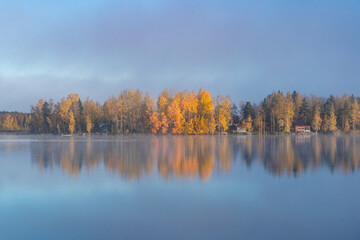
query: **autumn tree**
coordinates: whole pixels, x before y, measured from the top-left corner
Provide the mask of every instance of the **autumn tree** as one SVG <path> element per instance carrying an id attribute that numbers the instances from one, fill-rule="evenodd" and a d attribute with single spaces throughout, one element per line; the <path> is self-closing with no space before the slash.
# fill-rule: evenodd
<path id="1" fill-rule="evenodd" d="M 275 100 L 274 112 L 276 121 L 277 132 L 285 132 L 286 126 L 285 127 L 286 122 L 288 119 L 286 113 L 287 115 L 287 107 L 285 101 L 285 99 L 283 93 L 279 91 L 276 95 Z"/>
<path id="2" fill-rule="evenodd" d="M 91 118 L 88 114 L 85 118 L 86 127 L 86 131 L 89 135 L 91 133 L 92 127 L 92 123 Z"/>
<path id="3" fill-rule="evenodd" d="M 168 116 L 168 111 L 171 101 L 171 97 L 167 88 L 163 92 L 161 92 L 158 98 L 157 105 L 158 117 L 157 115 L 160 124 L 159 127 L 161 133 L 164 134 L 168 132 L 169 122 L 168 124 L 168 119 L 167 114 Z"/>
<path id="4" fill-rule="evenodd" d="M 314 129 L 316 132 L 317 133 L 320 129 L 322 121 L 320 114 L 320 110 L 318 106 L 316 106 L 314 112 L 313 118 L 311 123 L 312 129 Z"/>
<path id="5" fill-rule="evenodd" d="M 142 104 L 143 94 L 140 90 L 132 91 L 134 90 L 129 90 L 128 94 L 129 114 L 128 112 L 129 120 L 129 132 L 133 133 L 134 132 L 139 132 L 141 123 L 140 124 L 141 118 L 141 106 Z"/>
<path id="6" fill-rule="evenodd" d="M 160 119 L 159 113 L 155 112 L 153 113 L 152 114 L 150 118 L 151 126 L 151 132 L 155 134 L 158 133 L 159 128 L 160 130 L 161 123 L 159 117 Z"/>
<path id="7" fill-rule="evenodd" d="M 357 99 L 354 99 L 352 105 L 351 103 L 350 116 L 350 125 L 352 130 L 356 130 L 357 129 L 357 125 L 359 122 L 360 112 L 358 103 Z"/>
<path id="8" fill-rule="evenodd" d="M 70 109 L 71 111 L 75 122 L 74 123 L 74 129 L 73 133 L 76 132 L 82 133 L 81 132 L 81 126 L 83 123 L 83 115 L 82 117 L 83 108 L 81 100 L 79 94 L 69 94 L 68 99 L 69 100 L 71 101 Z M 69 132 L 71 132 L 70 130 Z"/>
<path id="9" fill-rule="evenodd" d="M 168 119 L 165 113 L 163 111 L 160 115 L 160 125 L 161 133 L 164 134 L 168 133 L 168 127 L 169 127 L 168 123 Z"/>
<path id="10" fill-rule="evenodd" d="M 9 114 L 7 114 L 6 113 L 5 118 L 2 124 L 2 129 L 7 130 L 13 131 L 14 130 L 18 130 L 19 128 L 17 121 L 14 117 Z"/>
<path id="11" fill-rule="evenodd" d="M 245 119 L 243 119 L 241 125 L 244 130 L 250 133 L 253 132 L 253 119 L 252 121 L 251 115 L 247 115 L 249 116 Z"/>
<path id="12" fill-rule="evenodd" d="M 75 122 L 76 124 L 75 120 L 74 115 L 72 111 L 70 111 L 69 114 L 69 126 L 68 126 L 70 134 L 73 134 L 75 131 Z"/>
<path id="13" fill-rule="evenodd" d="M 258 109 L 257 110 L 256 116 L 254 124 L 256 129 L 259 134 L 264 134 L 265 132 L 265 120 L 266 122 L 265 110 L 263 106 L 264 105 L 260 105 Z"/>
<path id="14" fill-rule="evenodd" d="M 185 120 L 182 112 L 180 108 L 181 97 L 180 95 L 182 94 L 177 94 L 174 98 L 172 102 L 168 107 L 168 118 L 169 124 L 168 124 L 171 130 L 171 133 L 176 134 L 180 134 L 184 132 L 184 126 Z"/>
<path id="15" fill-rule="evenodd" d="M 284 119 L 285 123 L 284 132 L 288 133 L 290 132 L 290 128 L 292 124 L 292 122 L 294 115 L 294 107 L 293 103 L 292 98 L 289 92 L 288 92 L 285 99 L 284 112 Z"/>
<path id="16" fill-rule="evenodd" d="M 321 128 L 322 132 L 328 132 L 329 128 L 329 118 L 325 113 L 322 120 Z"/>
<path id="17" fill-rule="evenodd" d="M 334 106 L 332 106 L 330 110 L 330 112 L 328 120 L 328 130 L 332 132 L 333 132 L 337 129 L 336 124 L 337 123 L 336 118 Z"/>
<path id="18" fill-rule="evenodd" d="M 87 98 L 83 105 L 84 109 L 84 115 L 86 120 L 86 124 L 87 132 L 89 133 L 94 130 L 94 126 L 96 131 L 97 130 L 99 129 L 99 124 L 101 120 L 102 115 L 102 109 L 100 105 L 92 100 L 91 100 L 88 98 Z"/>
<path id="19" fill-rule="evenodd" d="M 184 117 L 185 121 L 184 128 L 184 132 L 188 134 L 195 134 L 195 130 L 194 126 L 195 116 L 197 115 L 198 111 L 199 100 L 198 99 L 195 92 L 193 90 L 192 92 L 184 91 L 181 95 L 181 99 L 180 108 L 182 109 L 182 113 Z"/>
<path id="20" fill-rule="evenodd" d="M 46 100 L 40 99 L 35 106 L 33 104 L 31 107 L 31 111 L 32 117 L 30 125 L 33 132 L 43 132 L 45 129 L 44 125 L 44 121 L 43 106 Z"/>
<path id="21" fill-rule="evenodd" d="M 150 118 L 154 111 L 155 102 L 151 98 L 150 94 L 146 93 L 143 100 L 141 107 L 141 121 L 140 119 L 141 125 L 141 131 L 146 132 L 150 132 L 151 130 L 151 122 Z"/>
<path id="22" fill-rule="evenodd" d="M 283 94 L 280 90 L 277 94 L 273 94 L 271 97 L 271 105 L 267 107 L 271 108 L 270 109 L 271 123 L 272 129 L 274 129 L 275 122 L 276 124 L 277 131 L 286 133 L 290 132 L 290 128 L 292 124 L 294 113 L 292 95 L 288 92 L 285 98 Z"/>
<path id="23" fill-rule="evenodd" d="M 225 97 L 217 96 L 217 98 L 215 100 L 215 121 L 219 132 L 227 131 L 228 129 L 228 124 L 232 117 L 231 115 L 232 111 L 231 101 L 230 97 Z"/>
<path id="24" fill-rule="evenodd" d="M 215 121 L 213 113 L 214 110 L 213 101 L 209 92 L 202 89 L 200 89 L 198 93 L 198 104 L 197 117 L 195 120 L 196 133 L 201 134 L 214 133 L 215 127 Z"/>
<path id="25" fill-rule="evenodd" d="M 71 132 L 70 131 L 70 125 L 69 127 L 70 121 L 70 112 L 72 113 L 71 109 L 70 110 L 71 103 L 72 105 L 71 99 L 69 99 L 63 98 L 60 104 L 59 105 L 59 115 L 60 129 L 61 133 Z M 72 114 L 72 118 L 73 118 L 73 114 Z"/>

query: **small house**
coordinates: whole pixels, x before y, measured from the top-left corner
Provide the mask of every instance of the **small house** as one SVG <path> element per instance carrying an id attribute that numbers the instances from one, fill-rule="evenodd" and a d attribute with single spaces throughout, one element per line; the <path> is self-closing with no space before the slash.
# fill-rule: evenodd
<path id="1" fill-rule="evenodd" d="M 246 130 L 241 127 L 241 125 L 236 125 L 236 133 L 247 133 Z"/>
<path id="2" fill-rule="evenodd" d="M 298 133 L 311 133 L 311 127 L 309 125 L 305 125 L 303 126 L 295 126 L 295 132 Z"/>

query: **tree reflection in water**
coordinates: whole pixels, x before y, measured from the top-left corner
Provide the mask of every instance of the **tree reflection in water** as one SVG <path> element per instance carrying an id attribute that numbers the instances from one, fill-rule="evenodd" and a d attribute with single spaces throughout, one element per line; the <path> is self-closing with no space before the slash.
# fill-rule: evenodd
<path id="1" fill-rule="evenodd" d="M 340 136 L 330 135 L 308 136 L 155 136 L 145 135 L 143 136 L 115 137 L 78 137 L 54 141 L 39 141 L 31 143 L 31 157 L 40 169 L 46 169 L 58 167 L 71 176 L 77 176 L 83 171 L 90 171 L 98 167 L 103 166 L 111 172 L 117 173 L 121 177 L 125 179 L 139 179 L 152 173 L 156 173 L 165 179 L 173 178 L 196 179 L 206 180 L 210 178 L 214 170 L 221 173 L 229 173 L 235 161 L 243 162 L 250 169 L 255 162 L 261 163 L 268 172 L 275 176 L 291 175 L 297 176 L 309 170 L 315 171 L 322 167 L 328 168 L 332 171 L 340 170 L 346 173 L 359 169 L 360 143 L 360 137 L 356 135 L 344 135 Z M 9 142 L 4 148 L 9 149 L 15 149 Z"/>

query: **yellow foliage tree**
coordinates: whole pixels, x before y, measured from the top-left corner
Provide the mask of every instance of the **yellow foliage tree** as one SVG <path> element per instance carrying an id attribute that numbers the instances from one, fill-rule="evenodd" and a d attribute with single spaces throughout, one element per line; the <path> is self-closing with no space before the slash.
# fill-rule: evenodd
<path id="1" fill-rule="evenodd" d="M 159 113 L 162 113 L 163 111 L 165 114 L 170 103 L 170 95 L 167 89 L 166 89 L 159 95 L 158 100 L 158 109 Z"/>
<path id="2" fill-rule="evenodd" d="M 9 114 L 6 114 L 5 117 L 4 121 L 2 125 L 2 128 L 5 130 L 13 131 L 14 130 L 18 130 L 19 128 L 17 121 L 14 117 Z"/>
<path id="3" fill-rule="evenodd" d="M 321 129 L 323 132 L 327 132 L 329 128 L 329 121 L 327 115 L 325 115 L 322 121 Z"/>
<path id="4" fill-rule="evenodd" d="M 219 132 L 227 131 L 228 127 L 228 124 L 231 119 L 231 109 L 232 111 L 231 105 L 231 101 L 229 97 L 224 97 L 218 96 L 215 101 L 216 102 L 215 113 L 215 121 L 218 128 Z"/>
<path id="5" fill-rule="evenodd" d="M 294 115 L 294 106 L 291 94 L 288 92 L 285 99 L 284 120 L 284 132 L 288 133 L 290 132 L 290 128 L 292 124 L 292 122 Z"/>
<path id="6" fill-rule="evenodd" d="M 194 120 L 192 119 L 190 119 L 190 123 L 189 121 L 187 129 L 187 134 L 191 134 L 189 135 L 194 134 L 196 133 L 194 124 Z"/>
<path id="7" fill-rule="evenodd" d="M 214 110 L 213 101 L 209 92 L 202 89 L 200 89 L 198 95 L 198 120 L 195 124 L 196 128 L 196 133 L 202 134 L 207 133 L 213 133 L 215 129 L 215 124 L 213 113 Z"/>
<path id="8" fill-rule="evenodd" d="M 70 113 L 71 111 L 70 107 L 72 103 L 70 99 L 67 99 L 63 98 L 59 106 L 59 117 L 62 124 L 60 125 L 61 131 L 61 132 L 65 132 L 65 131 L 69 130 L 70 117 Z"/>
<path id="9" fill-rule="evenodd" d="M 86 118 L 86 130 L 88 134 L 90 134 L 92 129 L 92 123 L 91 119 L 89 115 L 87 115 Z"/>
<path id="10" fill-rule="evenodd" d="M 151 125 L 151 132 L 155 134 L 157 133 L 161 125 L 161 124 L 159 120 L 159 114 L 156 112 L 155 112 L 151 115 L 150 119 Z"/>
<path id="11" fill-rule="evenodd" d="M 69 113 L 69 130 L 70 134 L 73 134 L 75 131 L 75 119 L 73 114 L 71 110 Z"/>
<path id="12" fill-rule="evenodd" d="M 194 123 L 194 119 L 197 114 L 198 108 L 198 99 L 195 92 L 193 91 L 191 92 L 185 91 L 181 93 L 180 107 L 185 120 L 184 128 L 184 132 L 188 134 L 195 134 Z"/>
<path id="13" fill-rule="evenodd" d="M 330 111 L 330 115 L 328 121 L 328 130 L 332 132 L 336 130 L 337 129 L 336 126 L 337 122 L 335 112 L 334 106 L 332 106 Z"/>
<path id="14" fill-rule="evenodd" d="M 253 121 L 250 115 L 245 119 L 242 119 L 241 123 L 241 127 L 247 132 L 251 133 L 253 130 Z"/>
<path id="15" fill-rule="evenodd" d="M 354 99 L 354 101 L 351 106 L 350 113 L 351 128 L 352 130 L 356 130 L 356 127 L 359 121 L 359 107 L 358 103 L 356 99 Z"/>
<path id="16" fill-rule="evenodd" d="M 250 115 L 246 118 L 245 123 L 245 130 L 250 133 L 253 131 L 253 126 L 252 128 L 253 122 L 251 117 Z"/>
<path id="17" fill-rule="evenodd" d="M 179 106 L 178 100 L 174 100 L 168 108 L 169 124 L 171 127 L 171 133 L 175 134 L 179 134 L 183 133 L 185 120 L 181 112 L 181 110 Z"/>
<path id="18" fill-rule="evenodd" d="M 162 112 L 161 115 L 161 124 L 160 129 L 161 127 L 161 132 L 162 134 L 166 134 L 168 131 L 168 119 L 164 112 Z"/>
<path id="19" fill-rule="evenodd" d="M 322 120 L 320 114 L 320 112 L 319 107 L 316 107 L 314 113 L 314 114 L 311 125 L 312 125 L 312 128 L 317 132 L 319 131 L 321 126 Z"/>
<path id="20" fill-rule="evenodd" d="M 181 95 L 181 99 L 180 106 L 183 112 L 184 117 L 187 122 L 194 117 L 195 114 L 197 114 L 198 102 L 198 97 L 197 99 L 196 94 L 194 91 L 190 92 L 184 91 Z"/>

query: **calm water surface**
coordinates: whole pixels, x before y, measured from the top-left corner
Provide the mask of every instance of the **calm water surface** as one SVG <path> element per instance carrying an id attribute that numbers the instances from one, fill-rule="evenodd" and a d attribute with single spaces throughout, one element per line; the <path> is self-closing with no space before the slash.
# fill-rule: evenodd
<path id="1" fill-rule="evenodd" d="M 0 240 L 23 239 L 167 239 L 360 239 L 360 135 L 328 136 L 173 136 L 69 137 L 13 136 L 1 135 L 0 140 Z"/>

